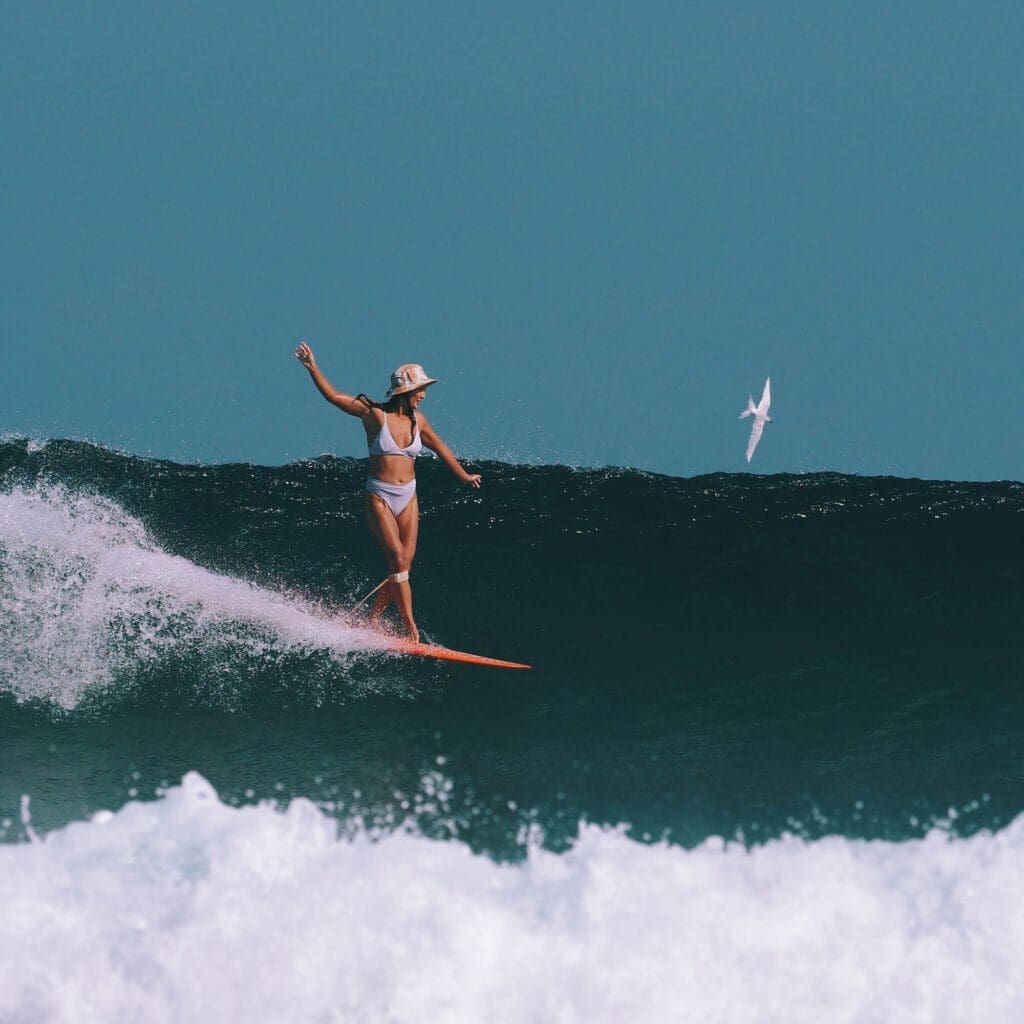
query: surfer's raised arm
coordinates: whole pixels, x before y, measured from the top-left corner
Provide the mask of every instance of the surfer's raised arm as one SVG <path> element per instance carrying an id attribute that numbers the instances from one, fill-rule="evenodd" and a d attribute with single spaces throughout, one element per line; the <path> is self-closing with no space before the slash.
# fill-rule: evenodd
<path id="1" fill-rule="evenodd" d="M 433 429 L 421 411 L 418 415 L 420 434 L 423 444 L 437 455 L 461 482 L 478 489 L 481 485 L 481 474 L 468 474 L 455 456 Z"/>
<path id="2" fill-rule="evenodd" d="M 363 419 L 370 413 L 370 407 L 362 398 L 349 395 L 339 391 L 331 385 L 317 365 L 313 352 L 309 345 L 304 340 L 295 351 L 295 356 L 308 371 L 315 385 L 325 399 L 349 415 Z"/>

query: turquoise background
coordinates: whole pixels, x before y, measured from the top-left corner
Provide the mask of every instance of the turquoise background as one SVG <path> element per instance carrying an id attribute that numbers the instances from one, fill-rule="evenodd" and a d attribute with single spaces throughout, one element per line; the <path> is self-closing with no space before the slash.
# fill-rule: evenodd
<path id="1" fill-rule="evenodd" d="M 7 4 L 0 39 L 1 310 L 0 433 L 87 438 L 136 453 L 190 461 L 276 464 L 329 451 L 358 454 L 363 434 L 321 404 L 290 353 L 306 337 L 337 387 L 382 395 L 394 364 L 417 360 L 441 380 L 426 410 L 459 455 L 508 461 L 635 466 L 677 475 L 742 468 L 748 426 L 736 416 L 771 373 L 776 417 L 752 464 L 758 472 L 826 470 L 947 478 L 995 479 L 1020 476 L 1017 406 L 1021 364 L 1022 81 L 1018 60 L 1024 10 L 1018 4 L 666 3 L 252 3 Z"/>

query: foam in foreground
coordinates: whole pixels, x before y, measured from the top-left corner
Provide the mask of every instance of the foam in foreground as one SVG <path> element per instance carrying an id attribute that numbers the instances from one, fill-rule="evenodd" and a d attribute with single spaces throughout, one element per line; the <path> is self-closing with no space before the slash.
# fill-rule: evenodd
<path id="1" fill-rule="evenodd" d="M 297 1021 L 436 1022 L 807 1021 L 1007 1021 L 1019 1019 L 1024 995 L 1024 818 L 998 833 L 956 840 L 939 831 L 906 843 L 785 838 L 751 849 L 710 839 L 694 850 L 635 843 L 621 832 L 582 825 L 573 850 L 557 856 L 534 845 L 520 864 L 496 864 L 458 842 L 427 839 L 411 831 L 340 836 L 337 822 L 303 799 L 282 810 L 269 805 L 229 808 L 202 777 L 191 773 L 156 802 L 134 802 L 30 842 L 0 846 L 0 1019 L 15 1021 Z"/>

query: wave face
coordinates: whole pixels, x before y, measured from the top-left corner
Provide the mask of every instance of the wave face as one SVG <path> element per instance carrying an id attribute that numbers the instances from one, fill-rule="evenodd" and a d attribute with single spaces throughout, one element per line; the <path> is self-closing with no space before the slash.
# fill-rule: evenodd
<path id="1" fill-rule="evenodd" d="M 198 769 L 230 804 L 308 797 L 340 818 L 383 823 L 405 817 L 423 776 L 441 770 L 452 790 L 444 815 L 412 807 L 420 833 L 515 861 L 523 829 L 542 828 L 549 848 L 568 848 L 581 820 L 627 828 L 633 838 L 693 847 L 714 835 L 756 844 L 782 835 L 917 840 L 938 824 L 963 837 L 1004 826 L 1021 811 L 1022 704 L 1016 638 L 1024 610 L 1023 489 L 1017 482 L 970 484 L 830 475 L 665 477 L 629 471 L 481 464 L 483 491 L 462 490 L 436 461 L 418 469 L 423 527 L 413 576 L 419 621 L 428 637 L 449 646 L 532 663 L 531 673 L 509 673 L 384 656 L 351 609 L 385 571 L 362 521 L 363 463 L 329 457 L 280 467 L 184 465 L 138 458 L 77 442 L 0 442 L 0 703 L 7 725 L 0 776 L 0 815 L 8 841 L 24 840 L 18 802 L 31 794 L 40 832 L 154 793 Z"/>

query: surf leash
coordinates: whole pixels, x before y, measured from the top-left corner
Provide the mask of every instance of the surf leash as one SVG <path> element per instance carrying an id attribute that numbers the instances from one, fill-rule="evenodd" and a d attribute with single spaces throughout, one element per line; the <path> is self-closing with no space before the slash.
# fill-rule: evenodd
<path id="1" fill-rule="evenodd" d="M 405 570 L 386 577 L 361 600 L 354 606 L 353 611 L 356 611 L 389 582 L 399 583 L 408 581 L 409 577 L 409 571 Z"/>
<path id="2" fill-rule="evenodd" d="M 356 611 L 381 589 L 391 580 L 391 576 L 387 576 L 362 599 L 354 607 L 352 612 Z"/>

